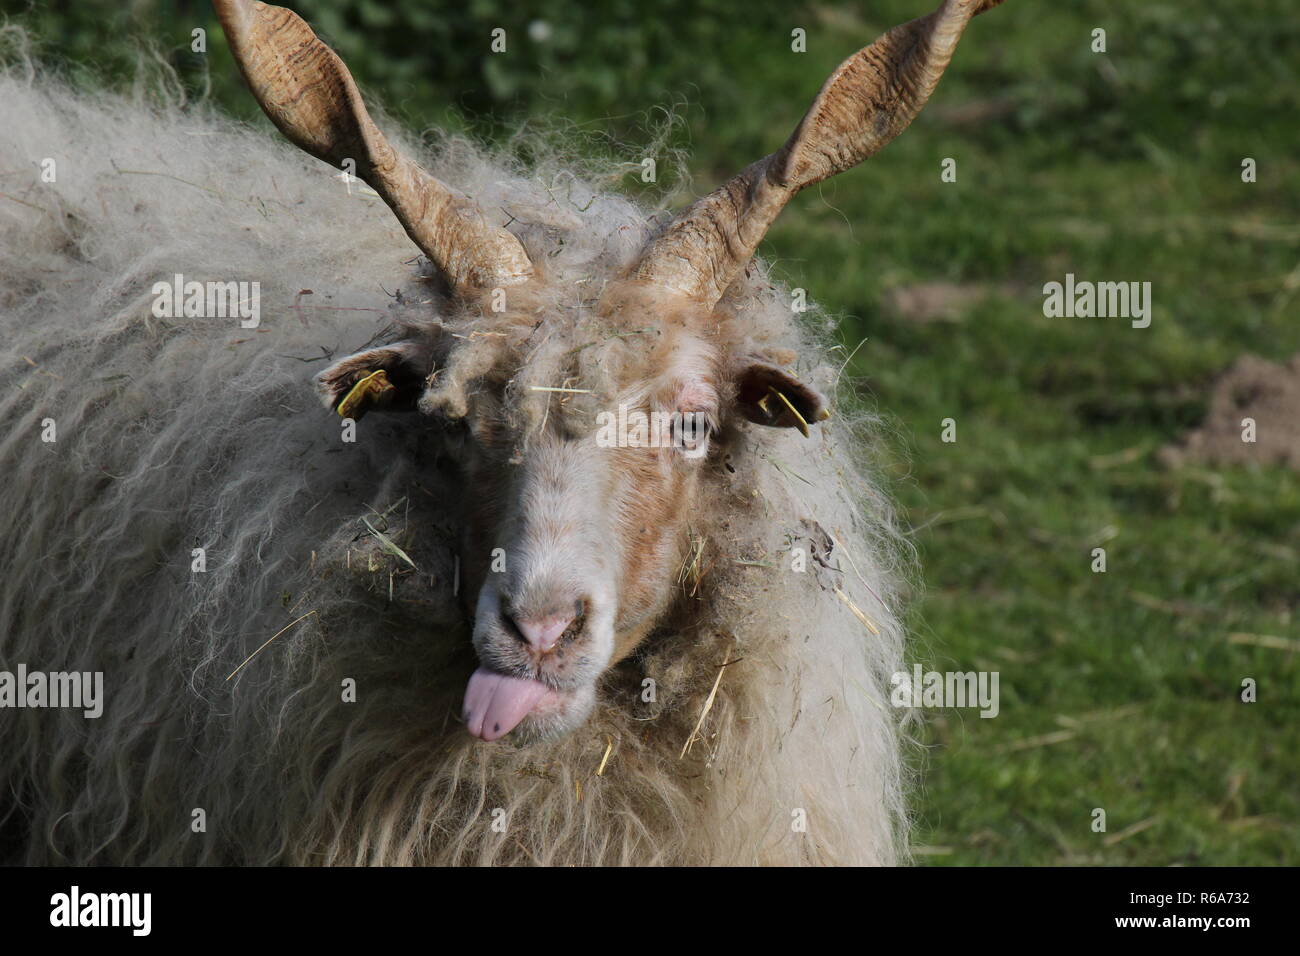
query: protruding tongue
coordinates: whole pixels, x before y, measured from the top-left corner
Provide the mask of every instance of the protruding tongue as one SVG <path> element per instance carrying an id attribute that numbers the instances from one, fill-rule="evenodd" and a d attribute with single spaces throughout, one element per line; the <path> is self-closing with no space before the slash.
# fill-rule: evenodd
<path id="1" fill-rule="evenodd" d="M 463 710 L 469 731 L 473 735 L 487 741 L 493 741 L 506 735 L 522 721 L 546 692 L 546 686 L 536 680 L 513 678 L 480 668 L 470 677 L 465 696 Z"/>

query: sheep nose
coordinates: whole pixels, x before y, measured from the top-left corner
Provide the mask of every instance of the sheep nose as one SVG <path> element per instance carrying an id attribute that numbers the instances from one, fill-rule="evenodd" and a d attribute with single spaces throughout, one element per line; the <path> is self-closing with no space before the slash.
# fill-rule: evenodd
<path id="1" fill-rule="evenodd" d="M 578 601 L 569 609 L 542 615 L 516 614 L 509 617 L 518 632 L 532 649 L 543 654 L 550 652 L 556 645 L 561 637 L 582 614 L 583 602 Z"/>

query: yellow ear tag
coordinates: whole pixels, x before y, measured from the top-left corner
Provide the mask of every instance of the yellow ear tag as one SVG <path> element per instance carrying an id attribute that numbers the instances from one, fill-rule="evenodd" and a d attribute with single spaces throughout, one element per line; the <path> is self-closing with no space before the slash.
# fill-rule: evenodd
<path id="1" fill-rule="evenodd" d="M 799 411 L 789 400 L 784 394 L 772 386 L 769 386 L 769 393 L 776 396 L 794 416 L 796 420 L 796 425 L 804 437 L 810 437 L 810 433 L 808 423 Z"/>
<path id="2" fill-rule="evenodd" d="M 359 418 L 368 403 L 381 403 L 389 398 L 396 390 L 389 380 L 385 369 L 378 369 L 357 382 L 337 406 L 337 413 L 342 418 Z"/>

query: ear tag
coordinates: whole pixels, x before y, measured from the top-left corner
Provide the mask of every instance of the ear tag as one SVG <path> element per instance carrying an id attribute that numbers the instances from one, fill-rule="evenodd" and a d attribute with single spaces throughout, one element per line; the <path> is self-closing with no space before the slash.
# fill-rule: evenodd
<path id="1" fill-rule="evenodd" d="M 339 417 L 359 419 L 365 412 L 367 405 L 372 404 L 381 406 L 388 403 L 396 393 L 396 389 L 388 379 L 386 370 L 378 369 L 357 382 L 339 403 L 336 409 Z"/>
<path id="2" fill-rule="evenodd" d="M 785 395 L 773 386 L 769 386 L 769 394 L 777 397 L 794 416 L 796 421 L 796 426 L 804 437 L 810 437 L 810 433 L 808 423 L 804 417 Z M 764 408 L 765 413 L 768 410 Z"/>

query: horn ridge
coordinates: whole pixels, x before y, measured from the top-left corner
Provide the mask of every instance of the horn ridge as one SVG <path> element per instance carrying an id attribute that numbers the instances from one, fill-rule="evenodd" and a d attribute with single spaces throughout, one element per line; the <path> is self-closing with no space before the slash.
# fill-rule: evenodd
<path id="1" fill-rule="evenodd" d="M 480 289 L 526 281 L 534 270 L 519 240 L 505 229 L 491 225 L 472 198 L 450 188 L 393 148 L 371 119 L 357 87 L 345 64 L 294 11 L 253 0 L 212 0 L 238 66 L 261 107 L 286 138 L 310 154 L 342 170 L 349 159 L 356 164 L 355 174 L 375 190 L 392 210 L 411 239 L 430 258 L 455 290 Z"/>
<path id="2" fill-rule="evenodd" d="M 946 68 L 968 21 L 973 17 L 1001 4 L 1004 0 L 946 0 L 937 11 L 890 30 L 839 65 L 825 83 L 788 140 L 778 151 L 751 165 L 680 214 L 663 233 L 650 242 L 629 275 L 715 305 L 753 253 L 784 205 L 800 190 L 857 165 L 883 148 L 907 127 L 924 106 Z"/>

